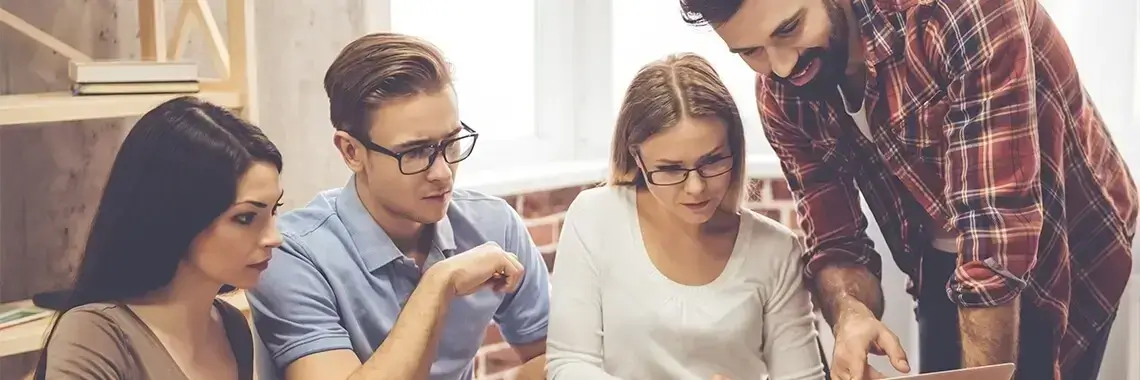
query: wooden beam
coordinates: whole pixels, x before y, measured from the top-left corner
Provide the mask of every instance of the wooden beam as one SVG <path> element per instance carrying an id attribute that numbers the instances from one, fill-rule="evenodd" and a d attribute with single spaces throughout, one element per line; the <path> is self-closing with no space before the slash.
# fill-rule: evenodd
<path id="1" fill-rule="evenodd" d="M 258 124 L 257 68 L 254 17 L 254 0 L 227 0 L 227 23 L 229 56 L 233 58 L 233 64 L 226 80 L 234 89 L 240 91 L 242 98 L 241 116 L 253 124 Z"/>
<path id="2" fill-rule="evenodd" d="M 167 58 L 170 60 L 180 60 L 184 53 L 187 41 L 191 31 L 196 23 L 201 23 L 197 19 L 197 14 L 194 10 L 195 4 L 183 1 L 181 4 L 174 29 L 174 34 L 170 36 L 168 43 L 168 49 Z"/>
<path id="3" fill-rule="evenodd" d="M 162 0 L 139 0 L 138 7 L 138 13 L 140 29 L 139 33 L 140 37 L 141 59 L 149 61 L 165 61 L 167 58 L 167 42 L 165 22 L 165 8 Z"/>
<path id="4" fill-rule="evenodd" d="M 231 58 L 230 54 L 226 49 L 227 44 L 223 38 L 217 22 L 206 0 L 184 0 L 187 1 L 193 1 L 193 10 L 207 33 L 207 41 L 211 49 L 211 55 L 214 61 L 215 68 L 223 78 L 228 78 L 231 72 Z M 233 26 L 233 21 L 228 23 Z M 233 16 L 227 15 L 227 19 Z"/>
<path id="5" fill-rule="evenodd" d="M 17 16 L 0 8 L 0 22 L 9 26 L 23 34 L 42 44 L 73 61 L 80 62 L 91 62 L 92 58 L 45 32 L 26 22 Z"/>

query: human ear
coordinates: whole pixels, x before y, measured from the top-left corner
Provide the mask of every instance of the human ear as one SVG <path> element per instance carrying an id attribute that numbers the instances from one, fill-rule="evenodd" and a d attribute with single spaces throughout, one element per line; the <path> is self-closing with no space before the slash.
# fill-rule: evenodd
<path id="1" fill-rule="evenodd" d="M 367 155 L 367 151 L 359 141 L 344 131 L 338 130 L 334 135 L 333 142 L 345 163 L 354 173 L 362 171 L 364 166 L 364 161 Z"/>

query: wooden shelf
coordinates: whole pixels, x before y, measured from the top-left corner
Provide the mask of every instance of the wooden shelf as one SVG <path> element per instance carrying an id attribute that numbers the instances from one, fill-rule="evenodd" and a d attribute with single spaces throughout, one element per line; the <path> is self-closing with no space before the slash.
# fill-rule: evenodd
<path id="1" fill-rule="evenodd" d="M 182 95 L 193 95 L 215 104 L 233 109 L 242 108 L 242 98 L 240 93 L 235 91 L 204 91 L 199 93 L 189 94 L 100 95 L 75 96 L 66 92 L 59 92 L 0 96 L 0 126 L 9 125 L 95 119 L 137 116 L 144 114 L 162 102 Z"/>
<path id="2" fill-rule="evenodd" d="M 41 349 L 51 322 L 54 318 L 54 313 L 53 316 L 14 326 L 0 330 L 0 357 L 36 351 Z M 236 307 L 249 317 L 249 305 L 243 290 L 220 297 Z M 25 306 L 32 305 L 32 300 L 21 300 L 10 304 Z"/>

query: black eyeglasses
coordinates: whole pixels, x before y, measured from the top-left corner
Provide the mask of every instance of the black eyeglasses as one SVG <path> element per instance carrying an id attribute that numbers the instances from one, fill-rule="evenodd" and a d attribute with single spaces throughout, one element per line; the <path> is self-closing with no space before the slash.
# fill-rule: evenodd
<path id="1" fill-rule="evenodd" d="M 689 177 L 689 173 L 694 172 L 704 178 L 711 178 L 719 176 L 729 172 L 734 166 L 733 155 L 728 155 L 724 156 L 715 156 L 693 168 L 685 168 L 681 167 L 660 169 L 648 171 L 643 171 L 648 183 L 659 186 L 667 186 L 676 185 L 685 182 Z M 647 167 L 644 162 L 639 152 L 633 149 L 632 153 L 639 162 L 641 167 Z"/>
<path id="2" fill-rule="evenodd" d="M 379 145 L 365 138 L 356 137 L 367 149 L 387 155 L 397 159 L 400 172 L 405 175 L 414 175 L 428 170 L 441 153 L 446 163 L 453 164 L 462 161 L 469 157 L 478 138 L 478 133 L 461 121 L 462 130 L 458 136 L 446 139 L 434 144 L 420 146 L 401 152 L 395 152 Z"/>

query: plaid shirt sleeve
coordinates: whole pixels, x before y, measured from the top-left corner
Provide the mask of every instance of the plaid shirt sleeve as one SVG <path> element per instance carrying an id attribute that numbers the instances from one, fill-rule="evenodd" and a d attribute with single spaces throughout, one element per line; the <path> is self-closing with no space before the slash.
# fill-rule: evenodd
<path id="1" fill-rule="evenodd" d="M 820 160 L 824 153 L 812 147 L 811 140 L 799 126 L 803 123 L 819 123 L 818 118 L 806 110 L 807 106 L 792 99 L 780 99 L 779 90 L 768 87 L 779 85 L 758 79 L 757 88 L 758 101 L 764 129 L 767 138 L 779 159 L 787 182 L 794 197 L 801 226 L 806 236 L 806 248 L 803 259 L 806 263 L 804 273 L 809 284 L 814 283 L 814 277 L 823 268 L 833 265 L 858 265 L 867 267 L 876 277 L 881 277 L 881 259 L 864 231 L 868 225 L 859 201 L 859 195 L 851 175 L 829 165 Z"/>
<path id="2" fill-rule="evenodd" d="M 1034 265 L 1043 219 L 1041 195 L 1039 138 L 1036 118 L 1035 79 L 1026 10 L 1022 1 L 986 0 L 963 0 L 936 3 L 941 15 L 935 17 L 932 62 L 937 62 L 948 85 L 949 110 L 946 116 L 944 131 L 947 142 L 944 171 L 946 200 L 949 206 L 949 219 L 961 234 L 959 241 L 959 266 L 947 286 L 947 294 L 960 305 L 968 307 L 994 306 L 1010 301 L 1027 285 L 1025 279 Z"/>

